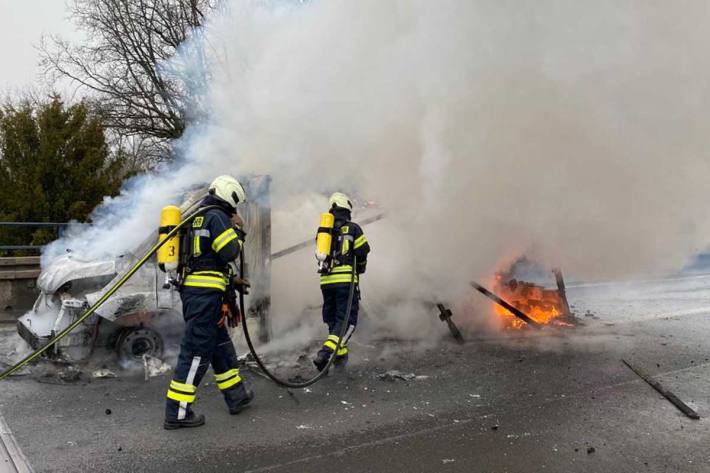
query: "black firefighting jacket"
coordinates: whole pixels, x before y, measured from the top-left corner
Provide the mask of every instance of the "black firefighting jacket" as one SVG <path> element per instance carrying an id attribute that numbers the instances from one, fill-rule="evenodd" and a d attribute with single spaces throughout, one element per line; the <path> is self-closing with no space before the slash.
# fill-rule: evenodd
<path id="1" fill-rule="evenodd" d="M 358 275 L 365 273 L 367 262 L 367 256 L 371 249 L 362 229 L 359 225 L 349 220 L 351 216 L 350 212 L 344 209 L 336 208 L 331 210 L 335 218 L 331 256 L 332 264 L 329 272 L 321 275 L 320 280 L 321 286 L 335 284 L 349 284 L 353 281 L 352 277 L 353 261 L 356 256 L 357 260 L 356 274 L 354 283 L 358 283 Z"/>
<path id="2" fill-rule="evenodd" d="M 234 226 L 230 220 L 230 216 L 234 214 L 234 210 L 221 200 L 209 195 L 202 201 L 201 206 L 218 205 L 219 209 L 212 209 L 194 219 L 190 229 L 185 234 L 182 244 L 187 255 L 183 287 L 191 287 L 223 291 L 227 288 L 228 277 L 228 264 L 238 257 L 243 246 L 245 235 L 244 231 Z"/>

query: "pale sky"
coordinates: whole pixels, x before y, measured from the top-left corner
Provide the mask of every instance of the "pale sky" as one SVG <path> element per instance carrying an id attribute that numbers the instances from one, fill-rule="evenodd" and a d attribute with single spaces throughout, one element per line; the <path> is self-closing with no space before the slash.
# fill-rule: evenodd
<path id="1" fill-rule="evenodd" d="M 75 35 L 73 25 L 67 18 L 66 0 L 0 0 L 0 96 L 10 93 L 16 93 L 37 86 L 40 82 L 39 56 L 36 49 L 43 34 L 54 34 L 69 38 Z"/>

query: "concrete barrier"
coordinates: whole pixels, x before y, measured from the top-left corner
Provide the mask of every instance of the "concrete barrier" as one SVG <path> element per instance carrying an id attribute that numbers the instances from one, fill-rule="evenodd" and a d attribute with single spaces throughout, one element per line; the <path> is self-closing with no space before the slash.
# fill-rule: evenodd
<path id="1" fill-rule="evenodd" d="M 37 288 L 36 281 L 40 273 L 39 257 L 35 256 L 27 257 L 0 257 L 0 322 L 13 322 L 18 317 L 31 308 L 39 293 Z"/>

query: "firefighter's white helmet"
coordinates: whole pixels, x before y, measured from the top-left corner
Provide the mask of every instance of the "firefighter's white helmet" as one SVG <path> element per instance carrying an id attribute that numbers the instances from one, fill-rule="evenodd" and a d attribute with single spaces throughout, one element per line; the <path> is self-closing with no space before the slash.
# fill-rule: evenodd
<path id="1" fill-rule="evenodd" d="M 336 207 L 342 208 L 351 211 L 353 210 L 353 206 L 351 201 L 347 195 L 343 193 L 339 192 L 335 192 L 330 196 L 329 203 L 331 208 Z"/>
<path id="2" fill-rule="evenodd" d="M 214 179 L 209 188 L 209 192 L 219 198 L 225 201 L 236 210 L 238 204 L 246 201 L 246 194 L 244 189 L 237 179 L 228 175 L 221 175 Z"/>

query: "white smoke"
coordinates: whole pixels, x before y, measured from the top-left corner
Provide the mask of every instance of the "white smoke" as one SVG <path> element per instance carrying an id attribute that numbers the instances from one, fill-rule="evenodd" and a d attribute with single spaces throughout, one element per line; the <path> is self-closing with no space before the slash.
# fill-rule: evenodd
<path id="1" fill-rule="evenodd" d="M 342 189 L 376 201 L 388 210 L 388 218 L 365 230 L 374 249 L 364 284 L 365 298 L 389 303 L 377 322 L 407 335 L 426 334 L 437 320 L 405 308 L 411 299 L 459 298 L 469 279 L 489 276 L 498 262 L 524 251 L 581 279 L 674 271 L 708 243 L 710 219 L 705 218 L 710 199 L 708 146 L 710 38 L 706 33 L 710 12 L 702 2 L 599 1 L 588 5 L 568 1 L 373 0 L 253 1 L 233 2 L 218 12 L 176 61 L 193 86 L 205 86 L 196 93 L 205 116 L 181 140 L 181 165 L 158 175 L 144 177 L 98 212 L 95 228 L 49 247 L 48 258 L 67 245 L 93 256 L 130 247 L 157 225 L 159 209 L 190 185 L 223 173 L 273 175 L 274 250 L 313 236 L 326 192 Z M 319 297 L 311 254 L 274 262 L 273 298 L 278 311 L 296 312 Z"/>

